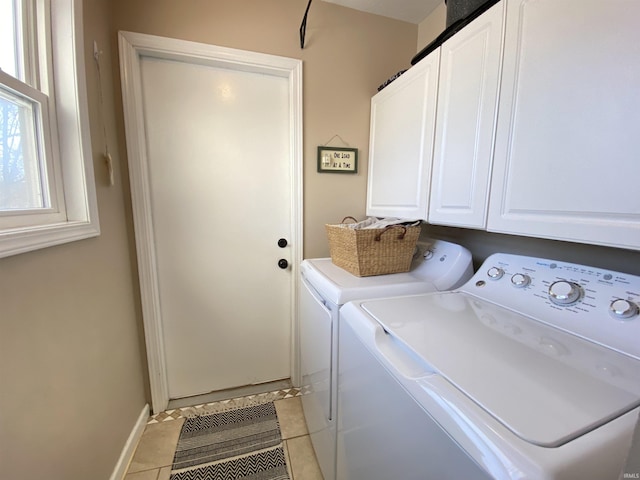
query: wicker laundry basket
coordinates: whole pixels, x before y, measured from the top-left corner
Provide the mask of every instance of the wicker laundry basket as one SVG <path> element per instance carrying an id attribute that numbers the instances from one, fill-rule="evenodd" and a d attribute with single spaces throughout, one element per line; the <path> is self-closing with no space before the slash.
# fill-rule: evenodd
<path id="1" fill-rule="evenodd" d="M 334 264 L 359 277 L 405 272 L 409 271 L 417 242 L 421 229 L 421 224 L 413 226 L 393 225 L 378 229 L 357 229 L 349 228 L 345 222 L 348 218 L 357 221 L 351 217 L 345 217 L 341 224 L 329 224 L 325 225 L 329 243 L 330 255 Z"/>

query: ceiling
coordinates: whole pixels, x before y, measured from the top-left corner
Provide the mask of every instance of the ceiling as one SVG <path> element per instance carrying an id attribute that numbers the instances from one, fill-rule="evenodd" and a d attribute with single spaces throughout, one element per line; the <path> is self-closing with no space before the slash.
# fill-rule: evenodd
<path id="1" fill-rule="evenodd" d="M 420 23 L 444 0 L 323 0 L 327 2 L 362 11 L 416 24 Z"/>

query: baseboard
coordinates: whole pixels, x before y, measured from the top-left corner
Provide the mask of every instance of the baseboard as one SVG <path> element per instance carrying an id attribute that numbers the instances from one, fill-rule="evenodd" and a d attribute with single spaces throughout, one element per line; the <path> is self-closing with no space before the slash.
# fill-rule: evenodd
<path id="1" fill-rule="evenodd" d="M 127 472 L 129 465 L 134 454 L 139 441 L 143 433 L 149 417 L 150 409 L 148 404 L 145 404 L 140 415 L 133 428 L 123 448 L 121 455 L 109 480 L 123 480 Z"/>

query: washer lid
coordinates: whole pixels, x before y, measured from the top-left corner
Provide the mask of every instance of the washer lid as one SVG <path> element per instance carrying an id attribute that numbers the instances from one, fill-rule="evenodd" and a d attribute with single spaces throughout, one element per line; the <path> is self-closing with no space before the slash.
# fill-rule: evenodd
<path id="1" fill-rule="evenodd" d="M 305 259 L 301 265 L 301 273 L 325 299 L 336 305 L 340 306 L 350 301 L 360 299 L 398 296 L 437 291 L 436 285 L 426 279 L 420 277 L 411 271 L 410 272 L 366 277 L 357 277 L 332 263 L 330 258 Z"/>
<path id="2" fill-rule="evenodd" d="M 559 446 L 640 405 L 640 361 L 595 344 L 461 292 L 451 292 L 362 302 L 361 306 L 389 332 L 428 363 L 431 369 L 440 374 L 520 438 L 533 444 L 548 447 Z"/>

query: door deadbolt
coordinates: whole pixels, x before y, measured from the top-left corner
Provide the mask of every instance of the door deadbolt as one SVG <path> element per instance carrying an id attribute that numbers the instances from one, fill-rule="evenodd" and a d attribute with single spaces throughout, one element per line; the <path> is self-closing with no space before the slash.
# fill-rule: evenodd
<path id="1" fill-rule="evenodd" d="M 287 240 L 284 238 L 280 238 L 277 243 L 277 245 L 281 248 L 283 248 L 287 246 L 288 244 Z"/>

